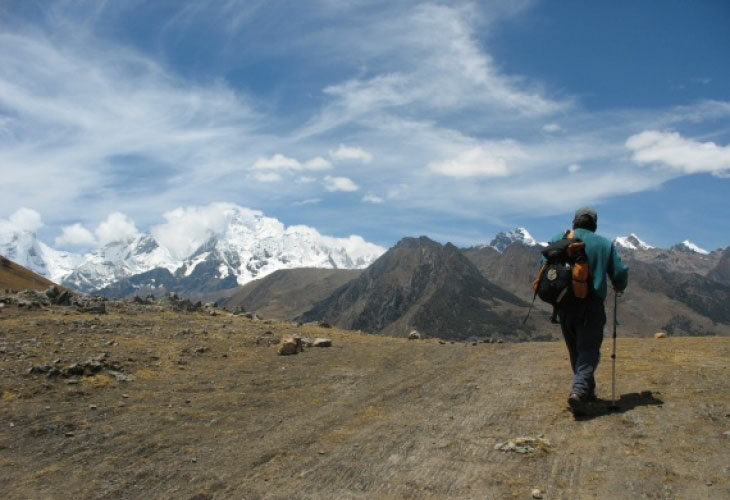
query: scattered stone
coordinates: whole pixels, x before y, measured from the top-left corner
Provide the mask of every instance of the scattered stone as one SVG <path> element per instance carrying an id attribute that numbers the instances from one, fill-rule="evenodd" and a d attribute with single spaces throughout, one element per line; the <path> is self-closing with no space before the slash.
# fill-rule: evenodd
<path id="1" fill-rule="evenodd" d="M 549 441 L 541 437 L 517 437 L 501 443 L 497 443 L 494 447 L 495 450 L 507 452 L 513 452 L 523 454 L 532 453 L 538 450 L 548 451 L 551 445 Z"/>
<path id="2" fill-rule="evenodd" d="M 501 344 L 504 342 L 503 339 L 498 339 L 497 338 L 496 343 Z"/>
<path id="3" fill-rule="evenodd" d="M 75 378 L 69 378 L 66 382 L 66 384 L 71 385 L 75 385 L 79 383 L 79 380 Z"/>
<path id="4" fill-rule="evenodd" d="M 410 340 L 414 340 L 421 339 L 421 335 L 417 330 L 413 330 L 409 333 L 408 338 Z"/>
<path id="5" fill-rule="evenodd" d="M 65 437 L 73 437 L 75 434 L 72 432 L 69 431 L 64 433 Z"/>
<path id="6" fill-rule="evenodd" d="M 439 339 L 438 343 L 443 345 L 446 344 L 446 341 Z"/>
<path id="7" fill-rule="evenodd" d="M 115 370 L 108 370 L 108 374 L 115 378 L 117 381 L 122 382 L 130 382 L 135 380 L 135 379 L 134 375 L 128 374 Z"/>
<path id="8" fill-rule="evenodd" d="M 667 336 L 665 332 L 658 332 L 654 334 L 654 338 L 657 339 L 666 338 L 666 336 Z"/>
<path id="9" fill-rule="evenodd" d="M 301 338 L 297 337 L 287 336 L 282 338 L 281 344 L 278 350 L 278 355 L 291 355 L 303 351 L 303 348 Z"/>
<path id="10" fill-rule="evenodd" d="M 79 312 L 91 314 L 106 314 L 106 298 L 97 296 L 74 296 L 71 302 L 72 304 Z"/>
<path id="11" fill-rule="evenodd" d="M 301 337 L 301 340 L 304 347 L 312 347 L 314 343 L 314 342 L 311 338 L 305 337 Z"/>
<path id="12" fill-rule="evenodd" d="M 324 328 L 332 328 L 331 324 L 327 322 L 323 321 L 319 321 L 318 324 L 319 327 Z"/>
<path id="13" fill-rule="evenodd" d="M 209 347 L 205 346 L 200 346 L 202 347 L 197 347 L 194 349 L 194 353 L 198 354 L 202 354 L 209 351 L 210 349 Z"/>
<path id="14" fill-rule="evenodd" d="M 531 494 L 533 499 L 542 499 L 543 497 L 543 492 L 538 488 L 536 488 L 532 490 Z"/>
<path id="15" fill-rule="evenodd" d="M 125 393 L 124 393 L 120 395 L 122 396 L 121 397 L 126 399 L 129 398 L 129 395 Z"/>
<path id="16" fill-rule="evenodd" d="M 97 405 L 93 404 L 91 404 L 90 406 L 89 404 L 89 409 L 94 410 L 98 409 L 97 408 Z"/>
<path id="17" fill-rule="evenodd" d="M 332 340 L 328 338 L 315 338 L 311 345 L 314 347 L 331 347 L 332 345 Z"/>

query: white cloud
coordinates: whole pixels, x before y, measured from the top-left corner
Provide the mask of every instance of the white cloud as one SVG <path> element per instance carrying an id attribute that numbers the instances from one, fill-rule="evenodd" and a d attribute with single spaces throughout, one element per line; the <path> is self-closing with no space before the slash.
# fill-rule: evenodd
<path id="1" fill-rule="evenodd" d="M 572 174 L 575 173 L 576 173 L 582 169 L 581 165 L 576 163 L 572 163 L 574 164 L 570 164 L 567 168 L 568 172 Z"/>
<path id="2" fill-rule="evenodd" d="M 429 170 L 435 173 L 451 177 L 459 178 L 478 177 L 503 177 L 509 175 L 507 164 L 504 158 L 494 154 L 483 147 L 478 146 L 469 149 L 461 153 L 452 159 L 436 162 L 432 162 L 428 164 Z"/>
<path id="3" fill-rule="evenodd" d="M 629 137 L 625 143 L 626 147 L 632 151 L 632 160 L 640 164 L 657 164 L 683 174 L 706 173 L 724 174 L 730 167 L 730 146 L 719 146 L 712 142 L 701 142 L 682 137 L 679 133 L 648 130 Z"/>
<path id="4" fill-rule="evenodd" d="M 253 176 L 258 180 L 265 182 L 272 182 L 281 180 L 281 175 L 273 172 L 315 171 L 332 169 L 332 163 L 328 160 L 320 156 L 315 157 L 303 163 L 296 159 L 278 153 L 268 158 L 260 157 L 252 164 L 251 169 L 258 172 Z M 265 174 L 260 171 L 267 171 Z"/>
<path id="5" fill-rule="evenodd" d="M 329 153 L 330 157 L 336 160 L 355 160 L 367 164 L 371 163 L 373 159 L 373 155 L 369 152 L 357 146 L 347 146 L 341 143 L 336 150 L 330 150 Z"/>
<path id="6" fill-rule="evenodd" d="M 325 189 L 330 192 L 341 191 L 348 192 L 357 191 L 360 187 L 350 179 L 346 177 L 325 176 L 324 181 Z"/>
<path id="7" fill-rule="evenodd" d="M 196 206 L 180 207 L 163 214 L 166 222 L 152 227 L 151 232 L 160 244 L 169 250 L 174 257 L 181 259 L 188 257 L 212 236 L 225 230 L 234 214 L 247 219 L 255 219 L 264 216 L 261 212 L 248 209 L 229 203 L 218 202 L 203 206 Z"/>
<path id="8" fill-rule="evenodd" d="M 44 225 L 40 214 L 35 210 L 23 207 L 15 211 L 8 219 L 11 225 L 18 230 L 25 231 L 34 232 L 39 229 Z"/>
<path id="9" fill-rule="evenodd" d="M 110 214 L 103 222 L 99 224 L 95 230 L 95 234 L 99 245 L 103 246 L 109 243 L 120 241 L 124 241 L 130 238 L 137 236 L 139 232 L 131 218 L 120 212 L 115 212 Z"/>
<path id="10" fill-rule="evenodd" d="M 321 156 L 316 157 L 311 159 L 307 161 L 302 165 L 303 169 L 308 170 L 326 170 L 332 168 L 332 163 Z"/>
<path id="11" fill-rule="evenodd" d="M 302 206 L 318 204 L 322 202 L 322 198 L 311 198 L 309 199 L 305 199 L 300 201 L 296 201 L 292 203 L 292 205 L 297 206 Z"/>
<path id="12" fill-rule="evenodd" d="M 265 158 L 261 157 L 257 159 L 251 167 L 254 170 L 284 170 L 288 169 L 297 170 L 301 169 L 301 163 L 297 160 L 278 153 L 269 158 Z"/>
<path id="13" fill-rule="evenodd" d="M 261 182 L 278 182 L 282 180 L 281 175 L 275 172 L 257 172 L 252 175 L 255 179 Z"/>
<path id="14" fill-rule="evenodd" d="M 317 179 L 315 177 L 307 176 L 300 176 L 295 179 L 295 183 L 302 184 L 308 184 L 316 182 Z"/>
<path id="15" fill-rule="evenodd" d="M 362 201 L 363 202 L 376 204 L 380 204 L 384 202 L 383 198 L 373 193 L 368 193 L 363 196 Z"/>
<path id="16" fill-rule="evenodd" d="M 548 123 L 544 125 L 543 124 L 542 130 L 545 132 L 550 133 L 554 133 L 562 130 L 561 126 L 559 124 L 555 123 Z"/>
<path id="17" fill-rule="evenodd" d="M 95 244 L 96 240 L 93 234 L 80 223 L 76 223 L 62 228 L 62 233 L 60 236 L 55 238 L 55 245 L 60 246 L 90 246 Z"/>

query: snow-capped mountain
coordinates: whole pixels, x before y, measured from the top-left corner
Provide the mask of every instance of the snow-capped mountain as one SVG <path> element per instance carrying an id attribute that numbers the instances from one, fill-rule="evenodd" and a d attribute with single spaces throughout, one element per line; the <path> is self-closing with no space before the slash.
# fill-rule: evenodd
<path id="1" fill-rule="evenodd" d="M 63 284 L 72 288 L 86 292 L 101 289 L 119 280 L 158 268 L 163 268 L 173 272 L 181 266 L 182 262 L 171 257 L 169 251 L 159 245 L 153 236 L 145 233 L 125 240 L 110 243 L 85 256 L 82 261 L 71 273 L 64 277 Z"/>
<path id="2" fill-rule="evenodd" d="M 73 253 L 55 250 L 38 240 L 35 233 L 31 231 L 17 229 L 0 221 L 0 254 L 40 275 L 44 276 L 55 282 L 59 282 L 70 273 L 77 266 L 82 262 L 83 257 Z"/>
<path id="3" fill-rule="evenodd" d="M 77 290 L 90 292 L 103 289 L 123 280 L 146 273 L 152 276 L 164 275 L 196 283 L 222 282 L 229 286 L 241 285 L 281 269 L 312 267 L 353 269 L 366 267 L 386 250 L 357 236 L 337 238 L 322 235 L 315 229 L 305 226 L 286 226 L 276 219 L 265 216 L 259 212 L 231 205 L 226 207 L 224 227 L 207 231 L 207 239 L 189 255 L 179 256 L 164 245 L 161 238 L 149 233 L 139 234 L 121 241 L 112 242 L 86 255 L 81 255 L 54 250 L 37 239 L 35 233 L 11 227 L 0 226 L 0 254 L 56 282 Z M 156 278 L 150 277 L 148 281 L 154 282 Z"/>
<path id="4" fill-rule="evenodd" d="M 618 246 L 630 250 L 648 250 L 656 248 L 641 240 L 636 234 L 632 233 L 628 236 L 622 236 L 614 238 L 614 243 Z"/>
<path id="5" fill-rule="evenodd" d="M 492 240 L 489 245 L 500 252 L 502 252 L 510 245 L 514 243 L 518 243 L 528 247 L 543 245 L 535 240 L 525 228 L 521 227 L 518 227 L 511 231 L 498 233 Z"/>
<path id="6" fill-rule="evenodd" d="M 711 253 L 706 250 L 701 248 L 692 242 L 688 240 L 684 240 L 684 241 L 675 245 L 670 248 L 670 250 L 678 251 L 682 252 L 695 253 L 703 255 L 708 255 Z"/>

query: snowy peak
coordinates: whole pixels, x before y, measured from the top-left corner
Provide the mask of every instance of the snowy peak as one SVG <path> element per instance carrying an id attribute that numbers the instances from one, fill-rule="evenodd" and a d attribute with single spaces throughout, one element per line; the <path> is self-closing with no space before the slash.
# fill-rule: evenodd
<path id="1" fill-rule="evenodd" d="M 498 233 L 492 240 L 489 245 L 502 253 L 509 245 L 516 243 L 530 247 L 540 245 L 530 234 L 524 227 L 518 227 L 511 231 Z"/>
<path id="2" fill-rule="evenodd" d="M 616 245 L 625 249 L 634 250 L 648 250 L 656 248 L 641 240 L 636 234 L 632 233 L 628 236 L 615 237 L 614 242 Z"/>
<path id="3" fill-rule="evenodd" d="M 701 248 L 692 242 L 688 240 L 684 240 L 684 241 L 673 246 L 669 249 L 676 251 L 690 253 L 695 253 L 703 255 L 709 255 L 710 252 L 706 250 Z"/>

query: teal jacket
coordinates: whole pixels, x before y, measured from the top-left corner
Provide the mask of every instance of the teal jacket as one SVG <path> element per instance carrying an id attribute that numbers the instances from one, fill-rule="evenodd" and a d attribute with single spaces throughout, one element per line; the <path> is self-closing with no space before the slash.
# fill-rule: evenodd
<path id="1" fill-rule="evenodd" d="M 626 287 L 628 282 L 628 268 L 623 262 L 611 241 L 589 230 L 579 228 L 574 230 L 574 237 L 584 242 L 589 264 L 589 269 L 592 279 L 593 291 L 604 300 L 607 295 L 607 275 L 611 280 L 613 286 L 618 292 L 622 292 Z M 563 238 L 565 233 L 561 233 L 552 238 L 551 243 L 557 242 Z"/>

